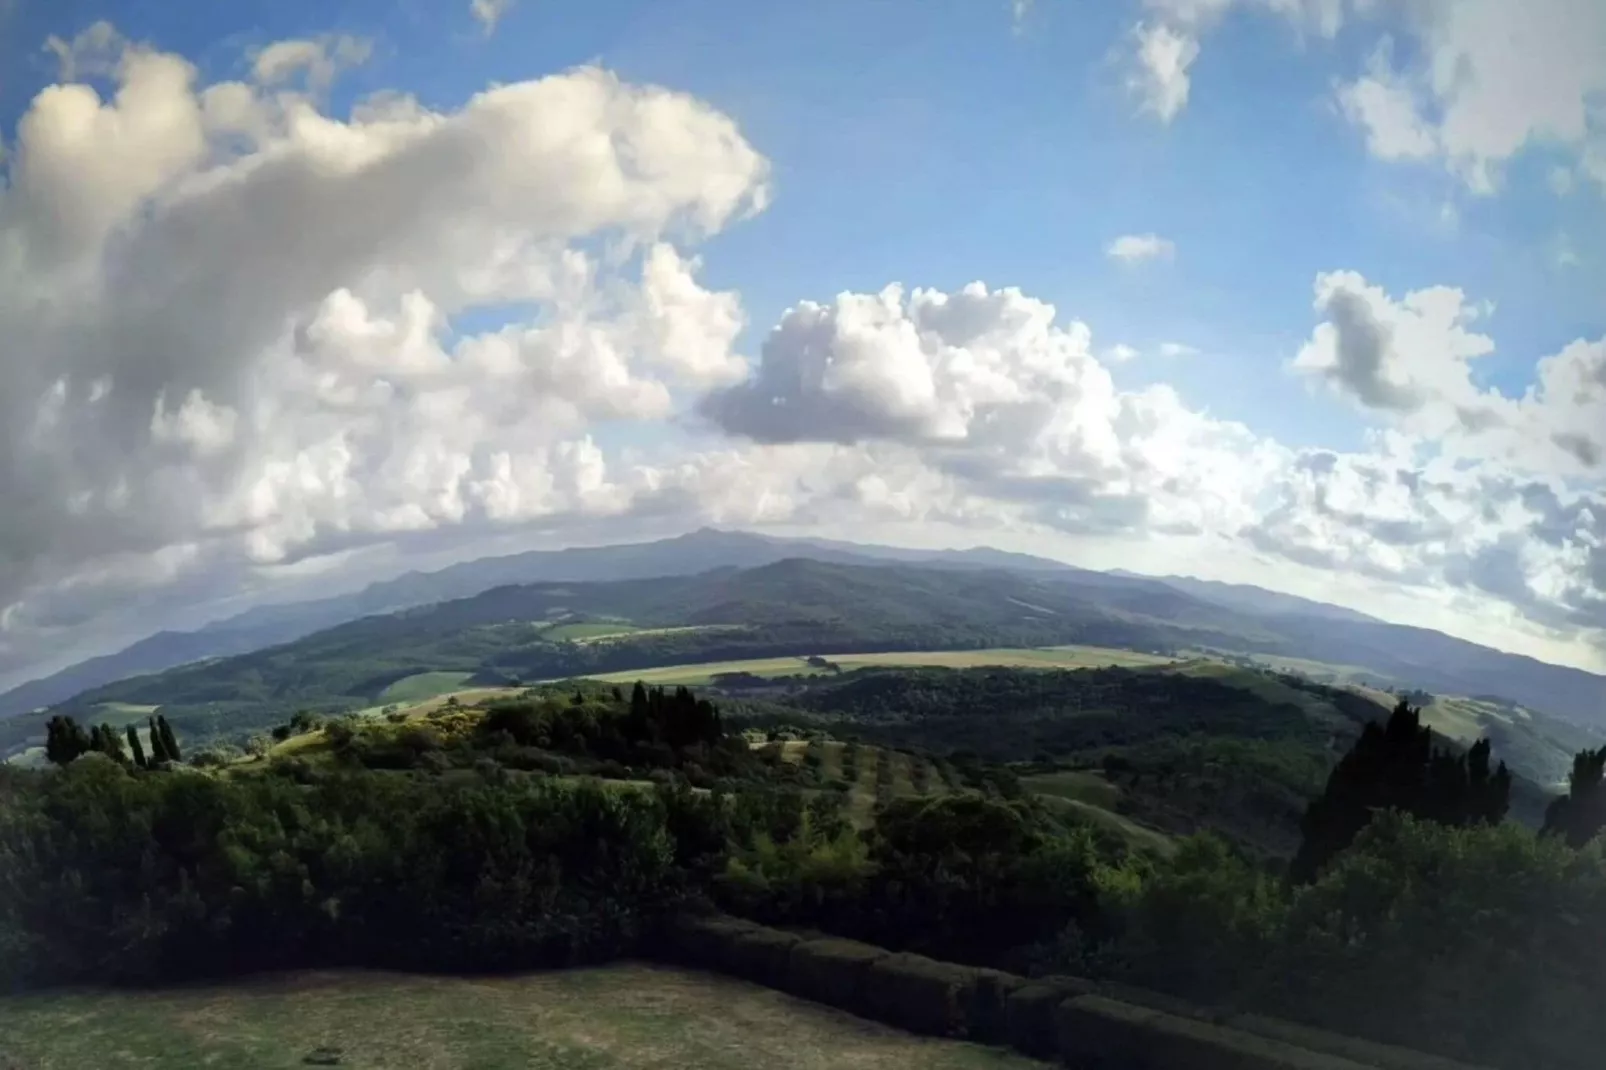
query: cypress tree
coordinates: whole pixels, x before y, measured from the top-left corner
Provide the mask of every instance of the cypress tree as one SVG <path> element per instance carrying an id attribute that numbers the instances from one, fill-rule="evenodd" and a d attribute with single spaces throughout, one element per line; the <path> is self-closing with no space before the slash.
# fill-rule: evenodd
<path id="1" fill-rule="evenodd" d="M 96 744 L 95 749 L 121 764 L 128 764 L 128 756 L 123 746 L 122 736 L 108 724 L 103 723 L 95 730 Z"/>
<path id="2" fill-rule="evenodd" d="M 182 760 L 180 750 L 175 736 L 170 726 L 163 716 L 158 715 L 157 722 L 161 734 L 163 747 L 168 761 L 177 762 Z"/>
<path id="3" fill-rule="evenodd" d="M 1432 730 L 1420 723 L 1421 710 L 1402 698 L 1384 726 L 1372 721 L 1331 773 L 1322 795 L 1311 802 L 1301 822 L 1302 841 L 1288 872 L 1291 879 L 1302 884 L 1313 881 L 1333 857 L 1348 847 L 1377 811 L 1393 809 L 1442 824 L 1457 826 L 1503 821 L 1509 806 L 1511 775 L 1503 762 L 1491 773 L 1491 746 L 1487 740 L 1480 741 L 1463 754 L 1433 748 Z"/>
<path id="4" fill-rule="evenodd" d="M 153 715 L 149 720 L 149 738 L 151 746 L 150 764 L 154 765 L 164 762 L 173 760 L 166 752 L 162 735 L 158 726 L 157 720 Z"/>
<path id="5" fill-rule="evenodd" d="M 133 724 L 129 724 L 126 728 L 128 744 L 134 765 L 140 768 L 147 768 L 147 762 L 143 747 L 141 743 L 137 729 Z"/>
<path id="6" fill-rule="evenodd" d="M 1570 846 L 1577 848 L 1587 844 L 1606 827 L 1606 746 L 1596 750 L 1585 750 L 1575 756 L 1569 779 L 1569 793 L 1553 801 L 1547 810 L 1543 833 L 1562 836 Z"/>

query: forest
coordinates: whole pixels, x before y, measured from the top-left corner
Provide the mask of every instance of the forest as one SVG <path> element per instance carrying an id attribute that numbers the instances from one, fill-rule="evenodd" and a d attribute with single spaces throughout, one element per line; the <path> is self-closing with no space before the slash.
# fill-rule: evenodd
<path id="1" fill-rule="evenodd" d="M 1606 820 L 1599 780 L 1606 752 L 1580 754 L 1571 788 L 1536 832 L 1506 819 L 1512 780 L 1490 748 L 1444 749 L 1406 702 L 1361 730 L 1300 818 L 1294 866 L 1267 862 L 1208 832 L 1183 838 L 1168 857 L 1132 849 L 1022 791 L 1013 770 L 958 756 L 967 788 L 929 797 L 882 798 L 867 827 L 849 821 L 842 794 L 812 788 L 806 765 L 787 776 L 765 761 L 714 704 L 687 691 L 589 686 L 476 709 L 446 709 L 427 723 L 285 724 L 287 738 L 317 731 L 330 748 L 322 761 L 280 756 L 215 768 L 205 753 L 138 760 L 113 734 L 62 723 L 57 765 L 41 772 L 0 767 L 0 962 L 10 988 L 80 982 L 144 984 L 291 966 L 364 966 L 474 972 L 593 962 L 650 950 L 666 918 L 700 906 L 1021 974 L 1095 976 L 1504 1067 L 1594 1067 L 1606 1027 L 1593 1008 L 1606 921 L 1606 862 L 1596 835 Z"/>

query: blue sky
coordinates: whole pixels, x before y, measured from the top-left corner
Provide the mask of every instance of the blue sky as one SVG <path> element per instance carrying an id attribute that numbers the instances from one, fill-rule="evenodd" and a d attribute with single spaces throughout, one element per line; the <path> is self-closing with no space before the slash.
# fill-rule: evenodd
<path id="1" fill-rule="evenodd" d="M 719 481 L 680 491 L 696 506 L 680 520 L 885 532 L 914 541 L 937 529 L 1142 571 L 1192 569 L 1209 541 L 1208 572 L 1316 594 L 1446 628 L 1487 609 L 1476 638 L 1594 665 L 1606 611 L 1606 515 L 1590 438 L 1606 419 L 1594 396 L 1522 406 L 1540 361 L 1579 343 L 1550 390 L 1589 376 L 1592 345 L 1606 335 L 1606 78 L 1577 70 L 1575 41 L 1606 33 L 1587 0 L 1543 0 L 1531 10 L 1524 54 L 1496 64 L 1498 19 L 1517 17 L 1493 0 L 1361 5 L 1345 0 L 952 0 L 820 0 L 792 5 L 710 0 L 514 0 L 488 29 L 469 2 L 174 3 L 13 0 L 0 13 L 0 130 L 16 162 L 49 155 L 22 135 L 37 93 L 59 80 L 87 80 L 109 101 L 122 68 L 91 69 L 81 37 L 70 73 L 45 41 L 69 42 L 101 19 L 115 27 L 115 56 L 157 51 L 195 65 L 193 87 L 253 81 L 255 61 L 276 42 L 362 41 L 362 56 L 310 91 L 310 106 L 340 124 L 375 93 L 408 94 L 439 117 L 459 114 L 476 93 L 598 65 L 629 87 L 662 86 L 729 120 L 764 164 L 765 208 L 684 246 L 703 292 L 732 294 L 745 327 L 723 342 L 751 377 L 716 405 L 708 373 L 666 380 L 668 415 L 645 378 L 639 404 L 601 407 L 564 397 L 566 464 L 596 443 L 611 474 L 648 456 L 665 469 L 618 495 L 661 494 L 670 470 L 763 472 L 774 513 L 734 514 Z M 271 345 L 218 360 L 253 372 L 249 397 L 200 374 L 144 383 L 150 437 L 177 399 L 202 391 L 183 429 L 164 433 L 197 449 L 191 468 L 162 478 L 201 480 L 218 498 L 188 523 L 152 523 L 149 539 L 62 556 L 60 540 L 17 533 L 16 573 L 0 600 L 14 622 L 72 620 L 81 632 L 109 636 L 133 626 L 93 607 L 64 616 L 45 607 L 91 589 L 161 601 L 160 590 L 273 592 L 274 578 L 336 551 L 399 566 L 408 557 L 394 530 L 462 525 L 464 553 L 487 533 L 467 522 L 490 498 L 456 501 L 466 478 L 496 484 L 488 432 L 449 463 L 424 419 L 385 417 L 369 461 L 406 454 L 404 487 L 362 517 L 311 497 L 292 503 L 281 473 L 311 464 L 328 442 L 279 446 L 269 413 L 290 411 L 261 385 L 283 370 Z M 815 413 L 815 429 L 785 437 L 738 414 L 743 401 L 799 375 L 785 338 L 763 351 L 766 336 L 803 300 L 829 307 L 833 346 L 852 343 L 839 293 L 874 295 L 893 282 L 954 295 L 971 282 L 1016 289 L 1093 331 L 1077 394 L 1036 436 L 958 459 L 953 428 L 980 403 L 935 371 L 946 411 L 872 413 L 817 384 L 791 403 Z M 565 319 L 534 301 L 459 303 L 450 340 Z M 1491 340 L 1493 353 L 1468 358 L 1445 323 L 1409 327 L 1410 293 L 1459 288 L 1464 327 Z M 1458 490 L 1441 501 L 1384 506 L 1353 488 L 1403 464 Z M 102 236 L 156 234 L 182 173 L 139 192 Z M 1151 525 L 1124 531 L 1080 502 L 1042 497 L 1049 476 L 1127 503 Z M 56 209 L 16 171 L 0 221 L 20 233 Z M 988 356 L 1022 392 L 1049 390 L 1019 344 Z M 400 299 L 361 273 L 338 279 L 374 317 Z M 1189 51 L 1179 71 L 1145 68 L 1141 46 L 1159 34 Z M 1536 479 L 1563 495 L 1549 513 L 1521 513 L 1511 496 Z M 854 349 L 883 387 L 908 370 L 894 351 Z M 1167 252 L 1127 263 L 1109 253 L 1117 238 L 1154 235 Z M 132 509 L 126 481 L 55 496 Z M 1214 525 L 1189 482 L 1236 487 Z M 322 294 L 263 314 L 301 324 L 329 305 Z M 560 514 L 518 507 L 519 523 L 562 541 Z M 1314 451 L 1342 455 L 1335 481 L 1310 483 Z M 110 350 L 81 358 L 115 385 L 125 357 Z M 416 398 L 424 388 L 365 363 L 372 381 Z M 53 625 L 11 629 L 18 663 Z M 1355 356 L 1366 323 L 1383 323 L 1384 352 Z M 880 509 L 873 518 L 830 514 L 826 503 L 850 499 Z M 1182 438 L 1108 439 L 1169 421 Z M 34 384 L 55 389 L 43 333 Z M 87 245 L 82 264 L 110 264 L 116 244 Z M 514 451 L 539 434 L 507 425 L 498 431 Z M 1464 72 L 1454 85 L 1433 82 L 1433 63 Z M 139 171 L 107 150 L 108 175 Z M 1400 542 L 1405 509 L 1420 540 Z M 264 110 L 279 86 L 252 88 Z M 991 441 L 970 422 L 965 443 Z M 193 176 L 220 160 L 196 155 Z"/>
<path id="2" fill-rule="evenodd" d="M 718 237 L 705 248 L 710 283 L 740 289 L 757 336 L 796 300 L 902 283 L 951 289 L 975 279 L 1018 287 L 1091 324 L 1097 340 L 1151 350 L 1170 340 L 1202 350 L 1203 358 L 1147 360 L 1119 369 L 1123 382 L 1169 381 L 1199 406 L 1297 445 L 1355 446 L 1363 423 L 1341 400 L 1317 395 L 1282 370 L 1311 328 L 1310 282 L 1319 271 L 1353 267 L 1393 291 L 1443 283 L 1495 304 L 1498 354 L 1482 368 L 1489 384 L 1520 394 L 1538 356 L 1606 329 L 1606 211 L 1599 196 L 1557 196 L 1548 185 L 1549 154 L 1538 150 L 1517 162 L 1500 197 L 1471 196 L 1451 176 L 1369 159 L 1362 136 L 1330 105 L 1330 88 L 1373 48 L 1373 31 L 1302 43 L 1290 25 L 1249 11 L 1235 16 L 1213 38 L 1183 118 L 1166 127 L 1136 120 L 1120 57 L 1136 8 L 1118 3 L 1039 0 L 1017 24 L 1006 0 L 818 0 L 802 6 L 718 0 L 520 0 L 488 36 L 463 3 L 396 2 L 178 4 L 126 2 L 21 5 L 8 28 L 0 115 L 10 127 L 31 93 L 54 78 L 54 62 L 36 43 L 109 18 L 126 34 L 184 54 L 215 79 L 239 76 L 254 49 L 276 40 L 344 31 L 376 40 L 374 58 L 342 79 L 330 102 L 337 112 L 367 93 L 400 85 L 438 107 L 453 107 L 492 82 L 514 82 L 597 61 L 627 78 L 689 91 L 732 116 L 775 167 L 775 203 L 757 218 Z M 1119 234 L 1155 232 L 1179 250 L 1172 263 L 1114 271 L 1103 250 Z M 1553 245 L 1565 233 L 1585 263 L 1556 265 Z"/>

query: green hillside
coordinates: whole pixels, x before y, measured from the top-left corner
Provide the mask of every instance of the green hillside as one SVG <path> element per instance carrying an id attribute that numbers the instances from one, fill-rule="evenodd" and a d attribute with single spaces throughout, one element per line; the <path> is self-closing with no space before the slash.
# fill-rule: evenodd
<path id="1" fill-rule="evenodd" d="M 1076 586 L 1053 578 L 1007 573 L 840 565 L 789 559 L 761 568 L 608 583 L 538 584 L 493 589 L 475 597 L 351 622 L 278 647 L 127 680 L 82 694 L 58 707 L 87 717 L 89 709 L 109 702 L 157 706 L 190 737 L 246 736 L 303 707 L 328 712 L 373 707 L 396 681 L 426 673 L 462 673 L 477 684 L 632 671 L 661 665 L 812 654 L 1037 647 L 1076 644 L 1155 650 L 1194 635 L 1198 628 L 1090 603 Z M 40 733 L 45 714 L 0 721 L 0 748 L 14 749 Z M 1179 595 L 1144 607 L 1186 619 L 1193 613 L 1192 599 Z"/>

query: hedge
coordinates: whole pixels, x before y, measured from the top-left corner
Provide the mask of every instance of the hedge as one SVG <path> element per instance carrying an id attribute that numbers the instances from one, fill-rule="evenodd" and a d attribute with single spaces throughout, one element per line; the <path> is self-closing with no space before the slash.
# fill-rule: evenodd
<path id="1" fill-rule="evenodd" d="M 794 946 L 802 940 L 798 935 L 780 930 L 761 928 L 749 931 L 736 933 L 727 951 L 730 972 L 744 979 L 773 988 L 784 987 L 787 977 L 790 954 Z"/>
<path id="2" fill-rule="evenodd" d="M 968 1024 L 966 1015 L 977 978 L 975 970 L 934 960 L 917 954 L 892 954 L 875 962 L 870 966 L 866 995 L 869 1016 L 916 1033 L 947 1037 L 966 1036 Z"/>
<path id="3" fill-rule="evenodd" d="M 722 915 L 680 917 L 671 921 L 665 930 L 665 943 L 676 959 L 684 964 L 721 972 L 735 972 L 739 957 L 735 947 L 741 937 L 768 930 L 753 923 Z"/>
<path id="4" fill-rule="evenodd" d="M 1100 995 L 1074 997 L 1058 1005 L 1054 1014 L 1059 1053 L 1067 1064 L 1089 1070 L 1112 1068 L 1120 1070 L 1268 1070 L 1376 1070 L 1365 1065 L 1336 1055 L 1309 1051 L 1289 1044 L 1195 1019 L 1119 1002 Z"/>
<path id="5" fill-rule="evenodd" d="M 1042 1058 L 1053 1057 L 1059 1050 L 1054 1013 L 1060 1005 L 1074 996 L 1090 994 L 1097 990 L 1093 982 L 1078 978 L 1062 976 L 1050 976 L 1022 983 L 1007 995 L 1004 1011 L 1004 1039 L 1012 1047 L 1024 1053 Z"/>
<path id="6" fill-rule="evenodd" d="M 1368 1070 L 1476 1070 L 1451 1060 L 1256 1015 L 1228 1015 L 1147 990 L 1064 975 L 1027 980 L 1001 971 L 965 967 L 843 939 L 812 939 L 723 915 L 681 917 L 666 925 L 662 946 L 677 962 L 729 974 L 913 1031 L 1008 1045 L 1028 1055 L 1049 1059 L 1059 1056 L 1072 1066 L 1091 1070 Z"/>
<path id="7" fill-rule="evenodd" d="M 1221 1024 L 1227 1020 L 1229 1013 L 1220 1009 L 1196 1004 L 1170 994 L 1114 981 L 1103 981 L 1098 984 L 1097 993 L 1125 1004 L 1163 1012 L 1173 1016 Z"/>
<path id="8" fill-rule="evenodd" d="M 801 941 L 791 948 L 788 958 L 785 989 L 794 994 L 858 1014 L 866 1013 L 865 985 L 871 965 L 890 954 L 886 950 L 851 940 L 831 938 Z"/>
<path id="9" fill-rule="evenodd" d="M 1313 1050 L 1341 1056 L 1380 1070 L 1480 1070 L 1448 1058 L 1331 1032 L 1278 1019 L 1252 1014 L 1245 1014 L 1229 1018 L 1225 1024 L 1239 1030 Z"/>
<path id="10" fill-rule="evenodd" d="M 1026 982 L 1024 978 L 1001 971 L 989 969 L 976 969 L 974 986 L 969 990 L 965 1014 L 967 1026 L 966 1036 L 971 1040 L 991 1044 L 1003 1044 L 1006 1039 L 1006 1011 L 1008 998 Z"/>

